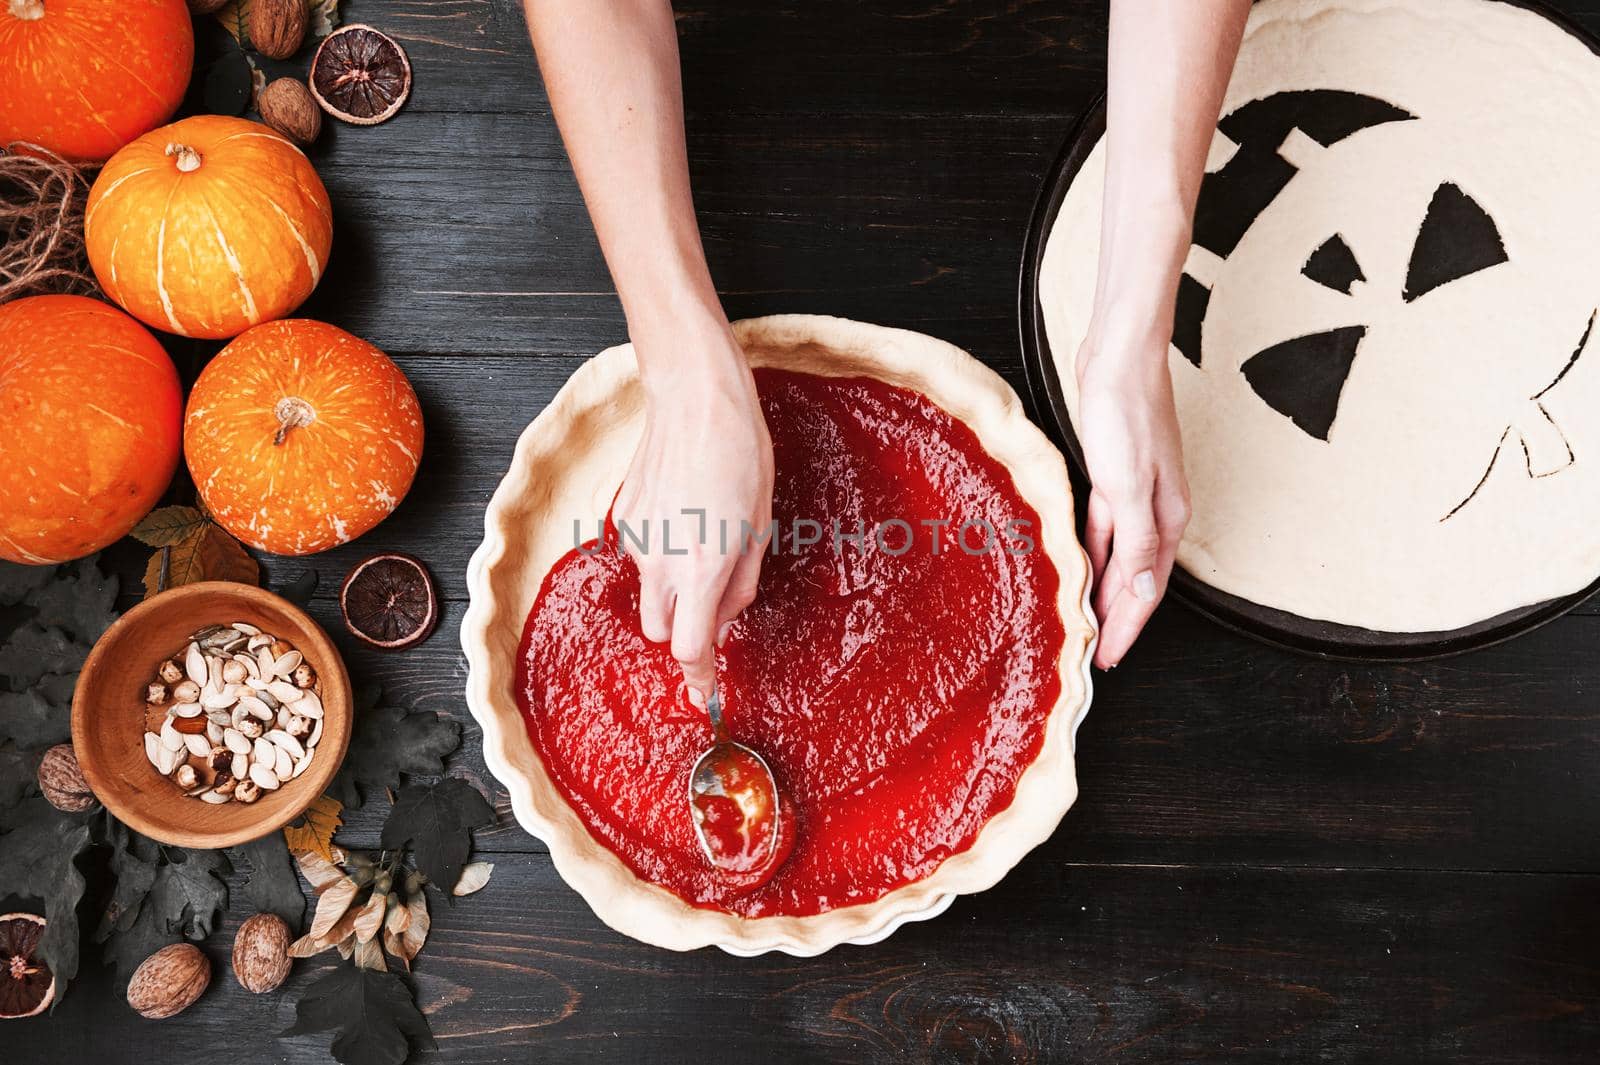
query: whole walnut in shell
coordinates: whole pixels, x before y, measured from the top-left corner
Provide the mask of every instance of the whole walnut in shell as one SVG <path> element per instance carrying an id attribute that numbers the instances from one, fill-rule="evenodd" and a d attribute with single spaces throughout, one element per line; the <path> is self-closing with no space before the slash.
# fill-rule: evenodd
<path id="1" fill-rule="evenodd" d="M 257 96 L 257 109 L 266 124 L 302 146 L 307 146 L 316 140 L 321 130 L 322 112 L 306 85 L 293 77 L 283 77 L 275 80 L 264 87 Z"/>
<path id="2" fill-rule="evenodd" d="M 147 958 L 134 973 L 127 988 L 127 1002 L 135 1010 L 148 1019 L 164 1019 L 180 1013 L 198 999 L 208 985 L 210 977 L 210 962 L 204 954 L 191 943 L 183 942 L 166 947 Z"/>
<path id="3" fill-rule="evenodd" d="M 232 966 L 239 983 L 247 990 L 256 993 L 270 992 L 280 986 L 289 974 L 292 962 L 288 953 L 291 937 L 287 924 L 274 913 L 259 913 L 242 923 L 235 937 L 232 955 Z"/>
<path id="4" fill-rule="evenodd" d="M 75 813 L 90 809 L 98 803 L 84 776 L 71 744 L 60 744 L 47 750 L 38 768 L 38 783 L 45 798 L 56 808 L 65 812 Z"/>
<path id="5" fill-rule="evenodd" d="M 247 29 L 251 45 L 261 54 L 274 59 L 287 59 L 298 51 L 306 36 L 309 14 L 305 0 L 253 0 L 249 8 Z"/>

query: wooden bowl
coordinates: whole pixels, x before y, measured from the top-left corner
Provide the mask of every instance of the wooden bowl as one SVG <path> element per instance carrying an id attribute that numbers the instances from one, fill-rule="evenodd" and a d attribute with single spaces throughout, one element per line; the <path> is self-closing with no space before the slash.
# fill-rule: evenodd
<path id="1" fill-rule="evenodd" d="M 277 595 L 252 586 L 226 582 L 206 582 L 178 587 L 139 604 L 114 623 L 95 645 L 80 673 L 72 704 L 72 739 L 78 761 L 93 792 L 115 816 L 143 835 L 171 845 L 208 849 L 231 846 L 264 836 L 294 819 L 329 786 L 347 751 L 353 716 L 349 677 L 336 647 L 322 629 L 300 609 Z M 252 624 L 298 648 L 318 674 L 324 713 L 323 732 L 310 765 L 299 777 L 249 803 L 209 804 L 184 794 L 149 762 L 144 749 L 145 691 L 164 659 L 181 656 L 193 633 L 212 624 L 237 622 Z"/>

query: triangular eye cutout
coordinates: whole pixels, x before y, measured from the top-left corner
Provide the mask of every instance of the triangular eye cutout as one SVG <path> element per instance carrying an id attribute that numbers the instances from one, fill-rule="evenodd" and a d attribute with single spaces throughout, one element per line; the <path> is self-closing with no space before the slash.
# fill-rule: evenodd
<path id="1" fill-rule="evenodd" d="M 1304 276 L 1329 288 L 1350 295 L 1354 282 L 1367 280 L 1353 253 L 1341 236 L 1336 233 L 1317 248 L 1307 260 L 1301 271 Z"/>
<path id="2" fill-rule="evenodd" d="M 1310 436 L 1326 441 L 1337 412 L 1340 397 L 1360 342 L 1366 331 L 1365 327 L 1355 326 L 1300 337 L 1272 346 L 1251 357 L 1241 367 L 1241 371 L 1256 394 L 1277 412 L 1285 416 Z"/>
<path id="3" fill-rule="evenodd" d="M 1502 238 L 1494 221 L 1480 205 L 1453 183 L 1443 183 L 1436 189 L 1423 221 L 1409 262 L 1403 298 L 1408 303 L 1441 286 L 1509 260 Z"/>

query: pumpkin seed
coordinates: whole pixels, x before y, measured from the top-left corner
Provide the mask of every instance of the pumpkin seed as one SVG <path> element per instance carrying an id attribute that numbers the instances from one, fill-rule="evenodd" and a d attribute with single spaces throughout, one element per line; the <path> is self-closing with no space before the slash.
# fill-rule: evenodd
<path id="1" fill-rule="evenodd" d="M 251 764 L 248 754 L 236 753 L 233 758 L 230 769 L 235 778 L 242 779 L 247 776 Z"/>
<path id="2" fill-rule="evenodd" d="M 205 658 L 197 644 L 191 642 L 186 649 L 185 658 L 185 668 L 188 678 L 198 685 L 205 685 L 208 678 L 208 669 Z"/>
<path id="3" fill-rule="evenodd" d="M 280 785 L 279 779 L 273 770 L 261 764 L 257 763 L 250 766 L 249 773 L 249 778 L 261 788 L 265 790 L 276 790 Z"/>
<path id="4" fill-rule="evenodd" d="M 189 752 L 198 758 L 205 758 L 209 756 L 211 743 L 206 735 L 198 734 L 185 734 L 185 744 Z"/>
<path id="5" fill-rule="evenodd" d="M 291 756 L 295 758 L 302 757 L 305 753 L 303 745 L 294 737 L 279 729 L 275 729 L 266 733 L 264 738 L 284 750 L 288 751 Z"/>
<path id="6" fill-rule="evenodd" d="M 159 733 L 160 744 L 164 749 L 174 751 L 185 747 L 183 735 L 174 728 L 172 717 L 164 720 Z"/>
<path id="7" fill-rule="evenodd" d="M 209 790 L 200 794 L 200 799 L 209 804 L 222 804 L 230 801 L 230 795 L 220 793 L 214 790 Z"/>

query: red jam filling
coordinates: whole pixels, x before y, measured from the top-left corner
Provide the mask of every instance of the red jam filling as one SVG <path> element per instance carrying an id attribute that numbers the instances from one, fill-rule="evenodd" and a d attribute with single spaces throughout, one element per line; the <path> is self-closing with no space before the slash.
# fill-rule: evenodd
<path id="1" fill-rule="evenodd" d="M 970 430 L 917 393 L 873 380 L 760 369 L 755 377 L 774 446 L 776 545 L 764 561 L 758 600 L 739 618 L 718 658 L 724 713 L 731 737 L 760 753 L 777 778 L 782 808 L 779 849 L 788 855 L 755 886 L 714 869 L 697 837 L 687 795 L 690 769 L 713 740 L 705 714 L 679 697 L 681 676 L 666 647 L 647 642 L 639 630 L 637 566 L 610 546 L 586 545 L 565 555 L 549 572 L 528 620 L 522 643 L 520 700 L 528 732 L 555 785 L 594 836 L 638 874 L 695 905 L 747 916 L 808 915 L 877 899 L 968 848 L 987 821 L 1010 805 L 1018 779 L 1037 754 L 1059 687 L 1057 663 L 1065 635 L 1056 608 L 1058 574 L 1038 544 L 1039 518 Z M 700 532 L 693 516 L 673 528 L 674 543 Z"/>

